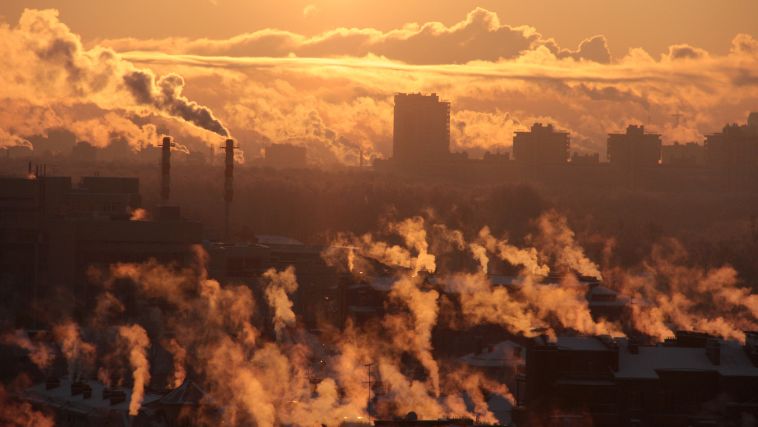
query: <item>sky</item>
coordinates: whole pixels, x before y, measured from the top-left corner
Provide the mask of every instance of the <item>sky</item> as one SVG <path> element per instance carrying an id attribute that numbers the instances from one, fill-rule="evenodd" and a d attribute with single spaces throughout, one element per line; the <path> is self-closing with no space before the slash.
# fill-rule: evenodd
<path id="1" fill-rule="evenodd" d="M 106 145 L 115 138 L 126 139 L 134 148 L 155 142 L 161 133 L 170 132 L 190 150 L 216 144 L 228 134 L 238 139 L 247 157 L 257 157 L 268 144 L 285 142 L 306 145 L 312 161 L 353 163 L 359 147 L 374 157 L 391 156 L 392 97 L 395 92 L 435 92 L 452 103 L 452 149 L 480 157 L 485 151 L 509 151 L 514 131 L 528 128 L 534 121 L 547 122 L 572 133 L 572 151 L 604 153 L 606 134 L 637 123 L 662 134 L 665 142 L 699 142 L 729 122 L 744 122 L 749 111 L 758 110 L 758 1 L 721 1 L 473 1 L 463 0 L 409 1 L 325 0 L 321 1 L 167 0 L 162 1 L 16 0 L 0 2 L 0 66 L 11 71 L 0 77 L 0 96 L 6 100 L 0 108 L 0 145 L 28 144 L 28 137 L 62 126 L 95 145 Z"/>
<path id="2" fill-rule="evenodd" d="M 277 2 L 244 0 L 135 0 L 128 1 L 99 0 L 5 0 L 0 5 L 0 14 L 13 23 L 25 8 L 57 8 L 61 13 L 61 19 L 85 39 L 114 38 L 120 37 L 159 38 L 173 36 L 223 38 L 267 28 L 276 28 L 311 35 L 339 27 L 375 28 L 386 31 L 412 22 L 421 23 L 435 20 L 451 26 L 476 7 L 482 7 L 497 13 L 503 22 L 512 25 L 530 25 L 564 45 L 576 45 L 589 35 L 604 34 L 609 40 L 609 46 L 614 54 L 622 54 L 630 48 L 641 47 L 654 54 L 663 53 L 671 43 L 689 43 L 713 52 L 726 53 L 729 41 L 737 33 L 755 34 L 758 3 L 753 0 L 732 0 L 720 2 L 709 0 L 642 0 L 632 1 L 610 0 L 539 0 L 531 1 L 499 0 L 373 0 L 286 0 Z"/>

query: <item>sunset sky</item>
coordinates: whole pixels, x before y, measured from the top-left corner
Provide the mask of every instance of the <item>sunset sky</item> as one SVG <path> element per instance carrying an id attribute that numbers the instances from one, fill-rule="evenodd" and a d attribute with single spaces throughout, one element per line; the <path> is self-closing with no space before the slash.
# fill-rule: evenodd
<path id="1" fill-rule="evenodd" d="M 358 146 L 377 157 L 391 156 L 392 96 L 395 92 L 436 92 L 452 102 L 452 149 L 478 156 L 487 150 L 509 151 L 513 133 L 537 121 L 550 122 L 572 133 L 572 151 L 604 153 L 606 132 L 622 130 L 628 123 L 641 123 L 662 134 L 665 141 L 701 142 L 705 134 L 718 131 L 726 122 L 744 122 L 749 111 L 758 109 L 758 2 L 752 1 L 512 1 L 349 1 L 345 0 L 258 2 L 239 0 L 136 0 L 128 2 L 78 0 L 32 1 L 0 3 L 0 65 L 8 72 L 1 76 L 0 145 L 24 144 L 25 139 L 53 127 L 67 127 L 80 138 L 102 146 L 117 135 L 137 147 L 168 131 L 192 150 L 214 143 L 227 131 L 239 140 L 247 156 L 256 157 L 263 146 L 280 141 L 306 145 L 315 162 L 354 162 Z"/>

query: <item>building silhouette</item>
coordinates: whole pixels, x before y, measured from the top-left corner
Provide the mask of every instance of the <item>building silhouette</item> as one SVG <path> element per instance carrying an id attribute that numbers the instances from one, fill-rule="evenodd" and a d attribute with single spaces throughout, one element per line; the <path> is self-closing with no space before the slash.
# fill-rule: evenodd
<path id="1" fill-rule="evenodd" d="M 600 164 L 599 153 L 584 154 L 580 153 L 574 152 L 571 157 L 571 164 L 576 165 L 595 166 Z"/>
<path id="2" fill-rule="evenodd" d="M 743 125 L 732 124 L 726 125 L 720 133 L 707 135 L 705 142 L 706 157 L 708 165 L 715 168 L 743 171 L 753 169 L 758 165 L 758 112 L 749 113 L 747 124 Z"/>
<path id="3" fill-rule="evenodd" d="M 435 93 L 428 95 L 403 93 L 395 95 L 393 146 L 393 158 L 397 161 L 405 163 L 422 162 L 431 162 L 445 160 L 450 156 L 449 148 L 450 142 L 450 103 L 441 101 Z"/>
<path id="4" fill-rule="evenodd" d="M 659 164 L 661 157 L 661 149 L 662 143 L 660 134 L 645 133 L 644 126 L 629 125 L 624 134 L 613 133 L 609 134 L 607 141 L 607 154 L 609 162 L 613 166 L 625 168 L 634 168 L 642 166 L 654 166 Z"/>
<path id="5" fill-rule="evenodd" d="M 518 407 L 513 417 L 532 425 L 655 426 L 739 425 L 745 414 L 754 414 L 756 410 L 755 398 L 758 387 L 758 352 L 755 333 L 749 333 L 745 344 L 691 331 L 677 331 L 675 337 L 657 345 L 646 345 L 633 338 L 613 339 L 606 336 L 560 336 L 552 342 L 541 337 L 534 340 L 527 350 L 525 384 L 517 391 Z"/>
<path id="6" fill-rule="evenodd" d="M 701 167 L 705 165 L 705 147 L 695 142 L 683 143 L 676 142 L 671 145 L 663 145 L 661 151 L 661 163 L 665 165 L 689 167 Z"/>
<path id="7" fill-rule="evenodd" d="M 0 209 L 3 213 L 0 226 L 0 296 L 11 303 L 14 318 L 18 325 L 35 325 L 34 314 L 25 309 L 28 305 L 57 287 L 69 289 L 80 304 L 87 304 L 94 295 L 89 286 L 87 272 L 92 267 L 106 267 L 117 262 L 142 262 L 152 258 L 165 263 L 189 261 L 194 256 L 190 245 L 202 242 L 202 224 L 182 219 L 177 206 L 161 206 L 147 218 L 137 221 L 133 216 L 134 210 L 141 207 L 138 178 L 83 176 L 78 183 L 73 183 L 71 177 L 56 177 L 32 174 L 30 177 L 0 177 Z"/>
<path id="8" fill-rule="evenodd" d="M 513 144 L 513 152 L 515 160 L 522 163 L 539 164 L 561 164 L 566 163 L 569 157 L 570 140 L 568 132 L 560 132 L 555 130 L 552 124 L 543 125 L 542 123 L 535 123 L 528 132 L 520 131 L 515 133 Z"/>

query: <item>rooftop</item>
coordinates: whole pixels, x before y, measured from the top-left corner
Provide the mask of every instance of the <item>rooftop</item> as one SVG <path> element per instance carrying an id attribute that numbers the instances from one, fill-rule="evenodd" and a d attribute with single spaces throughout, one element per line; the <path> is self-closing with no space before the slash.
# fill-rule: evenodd
<path id="1" fill-rule="evenodd" d="M 705 349 L 701 347 L 652 346 L 639 346 L 636 354 L 630 352 L 628 344 L 623 342 L 619 349 L 619 369 L 615 374 L 616 378 L 637 379 L 657 379 L 659 371 L 690 371 L 717 372 L 723 376 L 741 376 L 758 377 L 758 367 L 754 366 L 744 349 L 737 341 L 720 341 L 720 364 L 716 365 L 707 357 Z"/>

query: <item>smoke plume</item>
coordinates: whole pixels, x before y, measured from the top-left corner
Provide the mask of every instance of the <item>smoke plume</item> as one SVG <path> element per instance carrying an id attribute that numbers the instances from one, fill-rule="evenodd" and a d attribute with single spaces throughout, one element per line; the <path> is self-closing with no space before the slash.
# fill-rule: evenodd
<path id="1" fill-rule="evenodd" d="M 144 391 L 146 386 L 150 380 L 150 368 L 147 356 L 147 350 L 150 346 L 150 341 L 146 331 L 139 325 L 134 324 L 132 325 L 119 327 L 118 331 L 120 336 L 126 344 L 128 349 L 128 359 L 133 371 L 133 387 L 129 407 L 129 414 L 133 416 L 137 416 L 144 397 Z"/>

